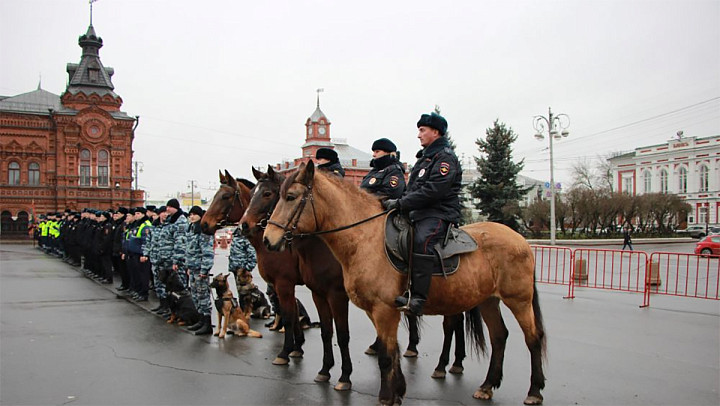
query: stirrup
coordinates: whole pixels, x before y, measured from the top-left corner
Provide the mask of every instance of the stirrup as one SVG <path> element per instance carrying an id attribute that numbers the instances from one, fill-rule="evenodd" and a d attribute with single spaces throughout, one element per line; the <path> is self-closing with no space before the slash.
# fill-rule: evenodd
<path id="1" fill-rule="evenodd" d="M 395 303 L 397 311 L 398 310 L 404 312 L 409 311 L 409 307 L 411 298 L 412 296 L 410 291 L 406 290 L 400 297 L 402 297 L 406 298 L 406 302 L 405 305 L 398 305 L 397 302 L 397 297 Z"/>

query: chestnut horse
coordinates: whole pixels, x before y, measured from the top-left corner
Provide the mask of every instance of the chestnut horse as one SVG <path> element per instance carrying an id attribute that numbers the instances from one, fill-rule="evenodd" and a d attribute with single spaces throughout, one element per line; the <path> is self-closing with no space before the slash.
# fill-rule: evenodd
<path id="1" fill-rule="evenodd" d="M 297 172 L 287 178 L 282 187 L 279 201 L 264 233 L 266 245 L 274 250 L 282 248 L 285 241 L 299 234 L 320 235 L 343 266 L 345 285 L 349 298 L 370 317 L 382 342 L 378 359 L 381 375 L 379 398 L 380 404 L 401 404 L 406 391 L 406 383 L 401 369 L 397 338 L 397 332 L 400 313 L 394 304 L 394 298 L 405 290 L 407 277 L 395 271 L 384 253 L 384 222 L 377 217 L 384 217 L 382 207 L 377 199 L 349 183 L 339 181 L 315 169 L 311 160 L 307 165 L 302 163 Z M 492 350 L 488 374 L 473 396 L 480 399 L 491 399 L 495 388 L 501 384 L 505 345 L 508 331 L 501 316 L 499 305 L 500 300 L 510 309 L 523 331 L 531 360 L 530 388 L 524 404 L 541 404 L 543 400 L 541 392 L 545 384 L 542 361 L 545 351 L 545 337 L 534 276 L 534 255 L 524 238 L 504 225 L 489 222 L 472 224 L 462 227 L 479 243 L 476 251 L 461 255 L 459 271 L 447 278 L 433 277 L 424 314 L 454 315 L 478 306 L 489 331 Z"/>
<path id="2" fill-rule="evenodd" d="M 316 383 L 330 380 L 330 370 L 334 364 L 332 339 L 333 335 L 333 320 L 337 331 L 337 339 L 342 361 L 342 373 L 335 390 L 347 390 L 351 388 L 350 376 L 352 371 L 352 365 L 349 349 L 350 334 L 348 320 L 348 308 L 349 300 L 343 284 L 343 276 L 341 266 L 323 241 L 316 237 L 294 239 L 292 252 L 296 254 L 299 261 L 299 269 L 302 279 L 310 290 L 320 319 L 323 348 L 323 364 L 315 379 Z M 253 190 L 252 196 L 239 223 L 243 234 L 254 241 L 261 241 L 266 222 L 279 198 L 279 188 L 284 178 L 273 171 L 269 165 L 267 174 L 253 168 L 253 174 L 258 182 Z"/>
<path id="3" fill-rule="evenodd" d="M 259 273 L 266 282 L 272 283 L 277 293 L 279 302 L 281 315 L 286 324 L 283 348 L 272 363 L 276 365 L 287 365 L 290 357 L 302 357 L 303 353 L 302 346 L 305 340 L 303 332 L 298 320 L 298 312 L 295 295 L 295 286 L 303 284 L 296 255 L 290 251 L 280 253 L 268 251 L 262 243 L 261 236 L 248 239 L 256 250 Z M 213 199 L 210 206 L 201 220 L 202 231 L 207 234 L 213 234 L 219 229 L 231 223 L 236 223 L 243 215 L 251 197 L 251 189 L 255 183 L 242 179 L 235 180 L 226 170 L 224 175 L 220 172 L 220 186 Z"/>

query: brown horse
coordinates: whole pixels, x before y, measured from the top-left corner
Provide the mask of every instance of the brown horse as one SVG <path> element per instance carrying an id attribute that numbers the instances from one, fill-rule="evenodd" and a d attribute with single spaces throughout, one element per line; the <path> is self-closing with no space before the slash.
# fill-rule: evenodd
<path id="1" fill-rule="evenodd" d="M 277 293 L 282 317 L 287 322 L 285 331 L 283 348 L 272 363 L 276 365 L 288 365 L 290 356 L 299 358 L 303 356 L 302 346 L 305 340 L 303 331 L 298 321 L 298 312 L 295 295 L 295 286 L 304 284 L 299 269 L 297 256 L 290 251 L 280 253 L 268 251 L 262 242 L 261 236 L 248 239 L 256 250 L 259 273 L 266 282 L 272 283 Z M 220 181 L 221 185 L 214 197 L 210 206 L 201 220 L 202 231 L 207 234 L 212 234 L 229 223 L 236 223 L 243 215 L 251 197 L 251 189 L 255 183 L 242 179 L 235 180 L 226 170 L 224 175 L 220 171 Z"/>
<path id="2" fill-rule="evenodd" d="M 323 241 L 316 237 L 297 238 L 292 244 L 293 250 L 297 255 L 301 277 L 311 292 L 320 320 L 323 345 L 323 364 L 315 379 L 316 383 L 330 380 L 330 370 L 334 365 L 333 347 L 332 342 L 334 320 L 342 362 L 342 373 L 335 390 L 347 390 L 351 388 L 350 376 L 352 371 L 352 364 L 349 350 L 348 297 L 343 284 L 343 276 L 341 266 Z M 261 241 L 266 222 L 279 198 L 279 189 L 284 178 L 268 166 L 268 173 L 264 173 L 253 168 L 253 174 L 258 181 L 239 225 L 245 235 L 255 241 Z"/>
<path id="3" fill-rule="evenodd" d="M 298 234 L 319 234 L 343 266 L 345 286 L 351 300 L 370 317 L 383 344 L 378 359 L 381 375 L 379 398 L 381 404 L 401 404 L 407 386 L 401 369 L 397 340 L 397 332 L 400 315 L 393 302 L 406 286 L 406 277 L 393 269 L 384 252 L 384 223 L 378 218 L 383 213 L 380 203 L 372 196 L 352 185 L 315 171 L 314 164 L 310 162 L 286 179 L 281 190 L 281 198 L 270 219 L 264 235 L 266 244 L 273 249 L 281 249 L 284 241 Z M 511 310 L 523 331 L 531 359 L 531 383 L 524 404 L 541 404 L 543 400 L 541 393 L 545 383 L 542 363 L 545 350 L 545 336 L 534 277 L 534 255 L 525 239 L 504 225 L 489 222 L 472 224 L 463 227 L 477 242 L 479 247 L 475 252 L 461 255 L 459 271 L 446 278 L 434 276 L 424 314 L 454 315 L 479 306 L 490 334 L 492 353 L 487 377 L 473 396 L 482 399 L 491 399 L 495 388 L 501 384 L 504 352 L 508 331 L 501 316 L 499 305 L 500 300 Z"/>

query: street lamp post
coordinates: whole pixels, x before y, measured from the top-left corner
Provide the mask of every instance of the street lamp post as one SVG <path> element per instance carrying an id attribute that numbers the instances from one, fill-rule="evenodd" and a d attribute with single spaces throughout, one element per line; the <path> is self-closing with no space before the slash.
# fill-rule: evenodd
<path id="1" fill-rule="evenodd" d="M 133 189 L 138 190 L 139 188 L 138 183 L 139 173 L 143 172 L 144 163 L 140 161 L 133 161 L 134 169 L 134 178 L 135 188 Z"/>
<path id="2" fill-rule="evenodd" d="M 536 131 L 535 138 L 541 142 L 544 138 L 544 133 L 547 129 L 549 142 L 550 168 L 550 188 L 551 192 L 550 213 L 550 235 L 551 245 L 555 245 L 556 239 L 555 199 L 556 191 L 556 187 L 554 177 L 553 148 L 553 138 L 560 139 L 569 135 L 569 132 L 565 129 L 569 127 L 570 121 L 569 117 L 565 114 L 554 115 L 549 107 L 547 117 L 539 115 L 534 117 L 533 126 Z"/>
<path id="3" fill-rule="evenodd" d="M 191 207 L 194 206 L 194 191 L 197 186 L 197 181 L 195 180 L 189 180 L 188 183 L 189 188 L 190 186 L 191 192 Z"/>

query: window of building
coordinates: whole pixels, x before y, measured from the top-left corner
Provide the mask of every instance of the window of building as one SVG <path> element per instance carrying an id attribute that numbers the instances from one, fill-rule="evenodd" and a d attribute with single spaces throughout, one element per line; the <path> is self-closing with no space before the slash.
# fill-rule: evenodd
<path id="1" fill-rule="evenodd" d="M 633 191 L 633 178 L 630 176 L 625 176 L 627 177 L 623 177 L 622 184 L 622 192 L 625 194 L 632 195 Z"/>
<path id="2" fill-rule="evenodd" d="M 645 171 L 643 175 L 644 189 L 644 193 L 649 194 L 647 193 L 651 193 L 652 189 L 651 187 L 652 183 L 652 176 L 650 171 Z"/>
<path id="3" fill-rule="evenodd" d="M 685 167 L 681 167 L 679 171 L 679 183 L 678 187 L 679 193 L 687 193 L 687 170 Z"/>
<path id="4" fill-rule="evenodd" d="M 97 170 L 98 180 L 98 186 L 109 186 L 109 155 L 107 150 L 100 150 L 98 153 L 98 166 Z"/>
<path id="5" fill-rule="evenodd" d="M 11 185 L 19 185 L 20 183 L 20 167 L 19 163 L 15 162 L 10 162 L 8 166 L 8 184 Z"/>
<path id="6" fill-rule="evenodd" d="M 702 165 L 699 170 L 700 174 L 699 179 L 700 182 L 699 189 L 700 192 L 707 192 L 709 189 L 709 171 L 707 166 L 703 165 Z"/>
<path id="7" fill-rule="evenodd" d="M 40 167 L 39 163 L 31 162 L 28 167 L 28 184 L 32 186 L 38 186 L 40 183 Z"/>
<path id="8" fill-rule="evenodd" d="M 91 152 L 87 149 L 83 149 L 80 153 L 79 181 L 79 186 L 91 186 Z"/>
<path id="9" fill-rule="evenodd" d="M 660 193 L 664 193 L 664 194 L 668 193 L 668 174 L 667 170 L 663 169 L 660 174 Z"/>

